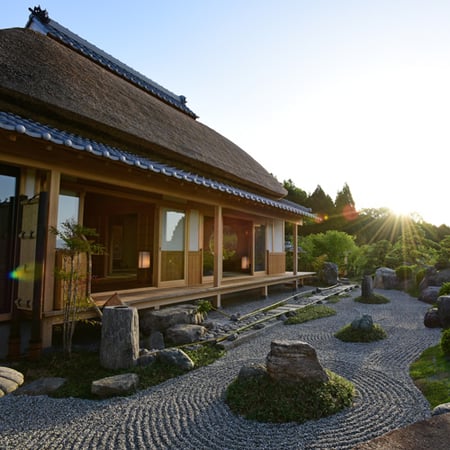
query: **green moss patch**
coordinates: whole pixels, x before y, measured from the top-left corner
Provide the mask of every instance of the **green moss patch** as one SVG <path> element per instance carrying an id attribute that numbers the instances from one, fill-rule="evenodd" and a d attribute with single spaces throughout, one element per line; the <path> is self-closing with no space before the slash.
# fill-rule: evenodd
<path id="1" fill-rule="evenodd" d="M 444 354 L 439 344 L 425 350 L 417 360 L 410 365 L 410 375 L 416 385 L 427 399 L 432 408 L 440 404 L 445 403 L 450 401 L 450 359 Z"/>
<path id="2" fill-rule="evenodd" d="M 91 392 L 92 381 L 123 373 L 136 373 L 139 377 L 139 389 L 144 389 L 158 384 L 168 379 L 181 375 L 184 371 L 179 368 L 158 361 L 149 366 L 138 366 L 127 369 L 115 370 L 109 370 L 102 367 L 99 361 L 99 354 L 95 352 L 72 352 L 71 358 L 65 358 L 63 353 L 46 353 L 38 361 L 21 361 L 9 365 L 24 374 L 26 383 L 42 377 L 61 377 L 66 378 L 67 382 L 50 396 L 59 398 L 70 397 L 98 399 Z M 195 350 L 184 350 L 194 362 L 196 368 L 210 364 L 223 355 L 225 351 L 213 346 L 202 346 Z"/>
<path id="3" fill-rule="evenodd" d="M 342 328 L 342 329 L 335 333 L 335 337 L 345 342 L 371 342 L 380 340 L 385 339 L 387 335 L 380 325 L 374 324 L 370 330 L 355 329 L 349 324 Z"/>
<path id="4" fill-rule="evenodd" d="M 263 422 L 281 423 L 292 422 L 302 423 L 309 420 L 316 420 L 336 413 L 352 405 L 355 394 L 355 389 L 353 383 L 338 375 L 328 370 L 329 381 L 325 383 L 320 382 L 302 383 L 291 383 L 275 382 L 267 375 L 263 377 L 240 380 L 239 378 L 229 385 L 226 394 L 226 401 L 233 412 L 248 419 Z"/>
<path id="5" fill-rule="evenodd" d="M 330 316 L 335 315 L 336 311 L 333 309 L 324 305 L 309 305 L 296 311 L 294 315 L 288 318 L 284 323 L 288 325 L 297 324 L 303 323 L 308 321 Z"/>
<path id="6" fill-rule="evenodd" d="M 369 297 L 365 297 L 361 296 L 355 298 L 354 301 L 357 302 L 367 304 L 383 304 L 388 303 L 391 301 L 389 299 L 379 294 L 373 294 Z"/>

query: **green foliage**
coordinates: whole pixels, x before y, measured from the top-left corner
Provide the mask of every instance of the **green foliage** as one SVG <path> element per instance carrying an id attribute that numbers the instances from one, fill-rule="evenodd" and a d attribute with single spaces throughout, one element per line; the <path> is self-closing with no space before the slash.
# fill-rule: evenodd
<path id="1" fill-rule="evenodd" d="M 312 234 L 299 238 L 299 244 L 305 252 L 300 261 L 303 266 L 307 269 L 313 267 L 319 260 L 323 262 L 328 261 L 334 262 L 341 268 L 345 267 L 346 262 L 357 249 L 354 238 L 346 233 L 334 230 L 329 230 L 324 233 Z"/>
<path id="2" fill-rule="evenodd" d="M 425 350 L 416 361 L 411 364 L 410 369 L 410 375 L 416 385 L 422 392 L 430 404 L 432 408 L 438 405 L 449 401 L 450 383 L 450 359 L 444 354 L 440 345 L 436 345 Z"/>
<path id="3" fill-rule="evenodd" d="M 202 313 L 206 313 L 210 312 L 213 308 L 213 307 L 210 301 L 206 300 L 200 300 L 196 302 L 197 312 Z"/>
<path id="4" fill-rule="evenodd" d="M 288 325 L 304 323 L 304 322 L 334 315 L 337 314 L 335 310 L 324 305 L 309 305 L 305 307 L 296 311 L 294 316 L 288 317 L 284 324 Z"/>
<path id="5" fill-rule="evenodd" d="M 443 225 L 439 227 L 426 223 L 417 215 L 399 216 L 387 208 L 367 208 L 357 212 L 349 186 L 345 184 L 342 190 L 338 192 L 334 205 L 331 199 L 319 185 L 310 196 L 295 186 L 291 179 L 283 184 L 289 193 L 287 198 L 310 208 L 325 220 L 314 223 L 306 221 L 305 225 L 300 228 L 300 233 L 303 237 L 324 234 L 328 231 L 345 233 L 354 238 L 355 246 L 347 255 L 347 265 L 342 258 L 336 260 L 331 245 L 319 252 L 315 242 L 309 242 L 311 248 L 307 248 L 307 243 L 299 243 L 307 252 L 300 257 L 300 270 L 313 270 L 313 261 L 320 256 L 320 258 L 337 263 L 341 274 L 350 277 L 373 274 L 377 268 L 385 266 L 393 268 L 405 265 L 414 265 L 418 267 L 434 266 L 439 269 L 450 267 L 450 227 Z M 291 227 L 287 227 L 287 234 L 292 235 Z M 290 259 L 289 268 L 293 267 Z"/>
<path id="6" fill-rule="evenodd" d="M 450 235 L 446 235 L 439 243 L 439 247 L 437 260 L 435 264 L 436 268 L 440 270 L 444 269 L 450 266 Z"/>
<path id="7" fill-rule="evenodd" d="M 271 380 L 269 376 L 258 378 L 241 380 L 237 379 L 230 384 L 226 392 L 226 402 L 234 413 L 243 416 L 248 419 L 263 422 L 280 423 L 293 422 L 302 423 L 309 420 L 314 420 L 334 414 L 347 407 L 351 406 L 355 393 L 354 385 L 349 381 L 332 372 L 327 370 L 329 381 L 325 383 L 320 382 L 284 383 Z"/>
<path id="8" fill-rule="evenodd" d="M 24 374 L 27 382 L 43 377 L 62 377 L 67 379 L 66 383 L 50 396 L 58 398 L 71 397 L 97 399 L 91 392 L 91 385 L 94 380 L 123 373 L 136 373 L 140 380 L 138 389 L 144 389 L 158 384 L 168 379 L 181 375 L 184 371 L 176 367 L 157 361 L 150 366 L 136 366 L 128 369 L 114 370 L 105 369 L 100 365 L 98 352 L 77 352 L 73 351 L 70 359 L 65 358 L 62 353 L 52 353 L 44 354 L 38 361 L 21 361 L 11 365 Z M 204 345 L 194 350 L 184 350 L 194 362 L 196 368 L 210 364 L 223 355 L 225 351 L 216 347 Z"/>
<path id="9" fill-rule="evenodd" d="M 383 239 L 383 240 L 378 241 L 371 244 L 361 245 L 361 251 L 362 255 L 359 265 L 361 269 L 360 272 L 362 274 L 367 275 L 371 274 L 375 272 L 377 268 L 385 266 L 385 258 L 392 248 L 392 244 L 387 240 Z"/>
<path id="10" fill-rule="evenodd" d="M 307 193 L 301 189 L 295 186 L 295 185 L 291 179 L 283 182 L 284 187 L 288 193 L 286 197 L 289 201 L 291 201 L 300 205 L 307 206 L 309 202 Z"/>
<path id="11" fill-rule="evenodd" d="M 441 286 L 438 293 L 438 296 L 449 295 L 450 295 L 450 282 L 444 282 Z"/>
<path id="12" fill-rule="evenodd" d="M 413 270 L 411 266 L 404 265 L 397 267 L 395 270 L 398 280 L 403 281 L 411 280 L 413 276 Z"/>
<path id="13" fill-rule="evenodd" d="M 335 337 L 345 342 L 363 342 L 367 343 L 384 339 L 387 335 L 380 325 L 374 324 L 370 330 L 355 329 L 349 324 L 342 328 L 342 329 L 335 333 Z"/>
<path id="14" fill-rule="evenodd" d="M 85 227 L 73 220 L 69 219 L 62 223 L 60 229 L 51 228 L 51 232 L 57 236 L 63 243 L 64 248 L 61 251 L 63 255 L 61 270 L 57 271 L 56 276 L 62 280 L 63 298 L 63 350 L 66 356 L 70 357 L 72 349 L 72 341 L 76 323 L 79 319 L 79 315 L 80 311 L 86 308 L 91 300 L 90 294 L 91 290 L 91 269 L 92 263 L 91 258 L 93 254 L 101 254 L 105 251 L 103 246 L 94 242 L 92 238 L 98 236 L 94 229 Z M 93 301 L 91 305 L 96 306 Z"/>
<path id="15" fill-rule="evenodd" d="M 420 286 L 419 285 L 425 276 L 426 272 L 426 269 L 424 268 L 420 268 L 420 269 L 416 271 L 415 279 L 416 285 L 416 286 Z"/>
<path id="16" fill-rule="evenodd" d="M 444 330 L 441 337 L 440 344 L 442 351 L 445 356 L 450 356 L 450 328 L 445 330 Z"/>
<path id="17" fill-rule="evenodd" d="M 356 302 L 367 304 L 380 304 L 389 303 L 390 301 L 389 299 L 384 296 L 380 294 L 373 293 L 372 296 L 368 297 L 359 296 L 354 299 L 355 303 Z"/>

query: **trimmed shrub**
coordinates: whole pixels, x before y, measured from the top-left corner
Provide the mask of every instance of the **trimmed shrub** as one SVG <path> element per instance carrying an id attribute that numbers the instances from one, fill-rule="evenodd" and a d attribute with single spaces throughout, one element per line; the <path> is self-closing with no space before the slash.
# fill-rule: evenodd
<path id="1" fill-rule="evenodd" d="M 412 279 L 413 275 L 413 271 L 411 267 L 409 266 L 403 265 L 401 266 L 400 266 L 395 269 L 396 275 L 399 281 L 406 281 Z"/>
<path id="2" fill-rule="evenodd" d="M 438 296 L 446 295 L 450 295 L 450 282 L 444 282 L 441 287 L 438 293 Z"/>
<path id="3" fill-rule="evenodd" d="M 425 276 L 426 272 L 426 269 L 422 268 L 423 269 L 418 270 L 415 276 L 416 284 L 418 287 Z"/>
<path id="4" fill-rule="evenodd" d="M 336 413 L 352 405 L 355 394 L 355 387 L 350 381 L 326 369 L 329 379 L 327 383 L 315 382 L 285 383 L 272 380 L 268 375 L 244 380 L 236 379 L 228 386 L 226 393 L 226 402 L 233 412 L 248 419 L 261 422 L 282 423 L 293 422 L 302 423 L 309 420 L 316 420 Z"/>
<path id="5" fill-rule="evenodd" d="M 389 303 L 390 301 L 389 299 L 384 296 L 380 294 L 373 293 L 373 295 L 369 297 L 367 297 L 359 296 L 354 299 L 355 302 L 367 304 L 380 304 Z"/>
<path id="6" fill-rule="evenodd" d="M 381 340 L 386 338 L 387 334 L 380 325 L 374 324 L 370 330 L 357 329 L 353 328 L 351 324 L 348 324 L 338 331 L 334 336 L 342 341 L 347 342 L 361 342 L 366 343 Z"/>
<path id="7" fill-rule="evenodd" d="M 450 356 L 450 329 L 446 329 L 442 334 L 440 343 L 442 351 L 446 356 Z"/>

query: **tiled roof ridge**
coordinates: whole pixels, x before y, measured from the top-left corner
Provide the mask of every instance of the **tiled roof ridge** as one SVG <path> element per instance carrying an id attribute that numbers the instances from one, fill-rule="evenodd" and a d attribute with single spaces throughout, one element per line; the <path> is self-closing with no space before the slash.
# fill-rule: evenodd
<path id="1" fill-rule="evenodd" d="M 6 130 L 51 142 L 57 145 L 62 145 L 80 151 L 85 151 L 94 155 L 146 170 L 172 177 L 238 197 L 283 210 L 295 214 L 315 218 L 310 209 L 299 205 L 287 203 L 282 200 L 274 200 L 206 177 L 151 160 L 146 157 L 133 154 L 127 151 L 114 147 L 71 133 L 19 116 L 10 112 L 0 111 L 0 128 Z"/>
<path id="2" fill-rule="evenodd" d="M 47 10 L 42 10 L 39 6 L 33 9 L 29 8 L 31 12 L 26 28 L 30 28 L 48 35 L 109 70 L 174 107 L 195 119 L 199 117 L 191 110 L 186 105 L 186 97 L 181 95 L 177 95 L 107 53 L 94 45 L 48 17 Z M 39 21 L 37 25 L 35 21 Z"/>

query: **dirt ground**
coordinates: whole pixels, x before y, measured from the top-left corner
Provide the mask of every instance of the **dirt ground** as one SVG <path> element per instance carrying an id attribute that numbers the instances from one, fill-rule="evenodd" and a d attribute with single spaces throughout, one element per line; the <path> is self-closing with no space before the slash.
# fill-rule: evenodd
<path id="1" fill-rule="evenodd" d="M 450 413 L 438 415 L 411 425 L 388 433 L 371 441 L 356 446 L 353 450 L 446 450 L 450 449 Z"/>

